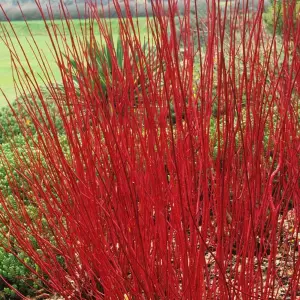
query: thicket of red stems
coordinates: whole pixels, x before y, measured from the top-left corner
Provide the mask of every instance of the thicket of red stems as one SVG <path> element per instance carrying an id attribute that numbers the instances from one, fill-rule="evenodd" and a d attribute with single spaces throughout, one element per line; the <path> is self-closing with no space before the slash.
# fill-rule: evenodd
<path id="1" fill-rule="evenodd" d="M 143 51 L 144 39 L 139 38 L 138 24 L 146 20 L 133 19 L 128 10 L 126 19 L 119 17 L 120 37 L 124 47 L 124 69 L 119 67 L 109 36 L 109 21 L 97 17 L 93 5 L 89 8 L 91 17 L 82 23 L 83 31 L 88 29 L 89 35 L 72 31 L 72 20 L 65 21 L 65 30 L 70 32 L 71 42 L 53 24 L 45 23 L 61 75 L 63 90 L 52 79 L 50 68 L 37 43 L 30 42 L 42 69 L 49 95 L 44 95 L 32 70 L 26 75 L 13 46 L 6 35 L 7 44 L 11 52 L 16 76 L 24 75 L 18 87 L 21 93 L 30 91 L 20 104 L 28 113 L 37 133 L 32 135 L 17 110 L 15 113 L 28 144 L 21 154 L 15 147 L 15 157 L 18 162 L 17 176 L 7 164 L 8 179 L 17 204 L 12 204 L 2 196 L 1 202 L 5 210 L 1 215 L 17 248 L 27 253 L 39 268 L 33 269 L 50 291 L 72 299 L 125 299 L 276 299 L 286 296 L 296 300 L 300 275 L 299 244 L 299 149 L 299 23 L 295 28 L 287 17 L 284 35 L 280 38 L 265 32 L 262 19 L 263 0 L 255 12 L 250 11 L 250 2 L 228 3 L 222 11 L 219 1 L 210 1 L 206 18 L 207 35 L 204 39 L 199 15 L 196 28 L 191 28 L 189 9 L 193 10 L 198 1 L 185 1 L 186 13 L 178 19 L 175 1 L 163 4 L 153 0 L 151 8 L 156 16 L 146 18 L 148 48 L 155 49 L 155 55 L 149 56 Z M 86 50 L 96 42 L 108 46 L 112 59 L 112 69 L 106 72 L 107 94 L 102 93 L 96 66 L 97 57 Z M 54 124 L 55 118 L 63 122 L 68 151 L 65 151 Z M 67 58 L 76 60 L 78 88 L 73 82 L 73 68 Z M 26 207 L 29 201 L 37 210 L 34 217 L 28 215 Z M 58 108 L 55 116 L 49 112 L 49 101 Z M 173 106 L 175 110 L 176 123 L 170 116 Z M 63 20 L 68 13 L 62 10 Z M 101 38 L 95 33 L 99 28 Z"/>

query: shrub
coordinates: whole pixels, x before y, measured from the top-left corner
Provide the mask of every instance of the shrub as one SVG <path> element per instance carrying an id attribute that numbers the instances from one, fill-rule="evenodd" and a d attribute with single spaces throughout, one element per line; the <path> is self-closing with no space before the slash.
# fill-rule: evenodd
<path id="1" fill-rule="evenodd" d="M 20 130 L 18 124 L 18 123 L 15 119 L 11 110 L 9 107 L 6 106 L 0 109 L 0 122 L 1 126 L 0 135 L 0 142 L 1 144 L 7 141 L 7 136 L 12 136 L 20 134 Z"/>
<path id="2" fill-rule="evenodd" d="M 27 263 L 31 259 L 21 250 L 16 251 L 16 247 L 13 247 L 14 254 L 18 253 L 18 259 L 9 251 L 10 247 L 16 243 L 15 239 L 10 236 L 8 226 L 0 226 L 0 238 L 6 249 L 0 247 L 0 275 L 16 289 L 23 294 L 27 296 L 31 296 L 36 295 L 37 289 L 41 287 L 41 282 L 18 260 L 21 259 Z M 21 129 L 17 120 L 9 107 L 2 107 L 0 114 L 0 122 L 2 129 L 0 133 L 2 140 L 1 139 L 2 148 L 1 146 L 2 153 L 12 169 L 14 176 L 18 176 L 18 165 L 14 149 L 19 153 L 26 153 L 26 141 L 24 137 L 21 133 Z M 15 209 L 17 204 L 14 199 L 12 190 L 10 187 L 8 178 L 3 163 L 0 166 L 0 189 L 7 202 Z M 19 299 L 19 296 L 0 279 L 0 298 Z M 19 113 L 22 113 L 22 124 L 31 129 L 31 133 L 35 134 L 34 127 L 28 115 L 24 114 L 24 110 L 20 108 Z M 35 206 L 31 204 L 28 198 L 23 198 L 29 216 L 33 219 L 36 217 L 37 211 Z M 57 121 L 55 124 L 58 132 L 62 132 L 61 123 Z M 49 110 L 53 118 L 55 119 L 54 107 L 50 104 Z M 16 101 L 12 104 L 12 108 L 21 107 L 20 102 Z M 59 138 L 63 146 L 65 143 L 65 138 L 62 133 Z M 67 149 L 64 145 L 63 150 L 67 154 Z M 3 213 L 3 206 L 0 204 L 0 209 Z M 33 263 L 31 267 L 35 267 Z"/>
<path id="3" fill-rule="evenodd" d="M 286 1 L 278 0 L 276 1 L 272 0 L 270 5 L 264 14 L 264 20 L 270 32 L 273 33 L 275 27 L 276 34 L 282 35 L 284 27 L 284 24 L 290 23 L 292 21 L 293 26 L 297 27 L 297 19 L 299 22 L 300 14 L 299 16 L 300 10 L 300 1 Z"/>
<path id="4" fill-rule="evenodd" d="M 63 38 L 59 41 L 60 33 L 46 23 L 61 74 L 63 89 L 56 89 L 57 83 L 47 82 L 50 94 L 64 128 L 68 156 L 64 153 L 62 143 L 39 86 L 25 76 L 20 86 L 30 86 L 39 96 L 41 107 L 37 110 L 36 99 L 24 98 L 23 108 L 32 120 L 35 136 L 22 125 L 22 135 L 27 139 L 25 155 L 14 149 L 18 166 L 17 175 L 9 162 L 2 157 L 14 199 L 15 206 L 3 196 L 1 200 L 4 210 L 0 215 L 3 223 L 10 224 L 10 231 L 18 246 L 38 267 L 40 271 L 31 270 L 51 291 L 73 299 L 128 298 L 165 299 L 239 299 L 245 297 L 262 298 L 297 297 L 299 278 L 299 254 L 297 241 L 299 230 L 299 153 L 298 92 L 293 86 L 299 69 L 298 54 L 289 52 L 289 44 L 299 45 L 295 31 L 285 34 L 282 53 L 278 53 L 271 37 L 264 32 L 262 24 L 262 4 L 256 13 L 245 10 L 240 17 L 237 11 L 223 14 L 213 2 L 207 18 L 207 46 L 194 52 L 194 38 L 201 38 L 190 30 L 188 12 L 181 17 L 181 33 L 177 35 L 175 23 L 177 9 L 175 0 L 167 3 L 152 1 L 153 21 L 147 23 L 149 30 L 145 39 L 156 49 L 156 58 L 147 59 L 133 17 L 119 18 L 120 39 L 124 47 L 124 69 L 120 69 L 115 52 L 110 48 L 111 74 L 106 74 L 107 96 L 91 83 L 97 82 L 99 74 L 95 60 L 81 76 L 80 94 L 74 82 L 72 65 L 61 52 L 83 67 L 88 65 L 91 58 L 88 54 L 89 45 L 97 40 L 94 34 L 79 36 L 73 32 L 70 46 Z M 97 17 L 95 6 L 90 6 L 91 16 L 101 31 L 101 41 L 109 41 L 110 33 L 106 21 Z M 27 208 L 29 203 L 35 207 L 37 214 L 31 219 Z M 22 72 L 16 55 L 12 55 L 17 74 Z M 134 90 L 136 77 L 140 78 L 140 90 Z M 169 117 L 173 106 L 176 124 Z M 139 60 L 129 59 L 134 51 Z M 72 22 L 68 20 L 66 30 L 71 30 Z M 87 20 L 82 26 L 93 28 Z M 194 74 L 200 74 L 195 84 Z M 110 105 L 102 105 L 105 99 Z M 117 10 L 119 1 L 114 1 Z"/>
<path id="5" fill-rule="evenodd" d="M 2 245 L 6 248 L 0 247 L 0 275 L 4 278 L 0 278 L 0 299 L 19 299 L 19 296 L 10 288 L 6 284 L 3 279 L 24 295 L 29 296 L 35 294 L 38 286 L 38 278 L 35 278 L 27 268 L 20 261 L 26 262 L 28 265 L 30 259 L 24 252 L 15 245 L 16 241 L 9 233 L 9 228 L 3 224 L 0 225 L 0 238 L 2 241 Z M 6 174 L 4 166 L 0 165 L 0 189 L 7 202 L 12 208 L 16 209 L 17 202 L 14 199 L 12 191 L 9 185 L 9 181 Z M 15 158 L 12 152 L 11 144 L 7 143 L 1 145 L 3 153 L 12 168 L 16 169 Z M 14 137 L 14 148 L 18 151 L 22 152 L 25 144 L 24 138 L 20 135 Z M 29 204 L 25 207 L 33 218 L 36 213 L 36 208 Z M 2 205 L 0 205 L 0 211 L 3 212 L 4 210 Z M 17 126 L 17 122 L 15 122 L 15 129 Z M 25 198 L 23 202 L 27 202 Z M 17 174 L 15 171 L 15 177 Z M 14 253 L 10 253 L 11 250 Z"/>
<path id="6" fill-rule="evenodd" d="M 35 132 L 35 128 L 29 115 L 28 115 L 23 107 L 24 104 L 22 104 L 24 96 L 20 98 L 12 103 L 10 108 L 8 105 L 0 108 L 0 144 L 7 143 L 13 138 L 21 135 L 22 130 L 20 127 L 19 122 L 28 129 L 30 129 L 33 135 Z M 60 119 L 56 117 L 57 113 L 55 105 L 48 99 L 47 104 L 50 114 L 54 121 L 55 126 L 60 134 L 63 134 L 63 128 L 62 123 Z M 44 88 L 42 91 L 45 98 L 49 97 L 48 92 L 47 94 L 47 89 Z M 18 111 L 20 120 L 17 120 L 15 115 L 14 115 L 13 111 Z M 40 108 L 42 104 L 37 100 L 35 104 Z M 22 140 L 22 136 L 17 139 Z M 32 98 L 28 94 L 27 97 Z M 42 118 L 46 116 L 41 116 Z M 30 104 L 33 105 L 33 102 Z M 36 95 L 33 96 L 37 97 Z"/>
<path id="7" fill-rule="evenodd" d="M 37 294 L 35 293 L 40 287 L 37 283 L 38 279 L 31 276 L 31 273 L 13 254 L 9 253 L 2 248 L 0 248 L 0 274 L 5 280 L 11 284 L 13 288 L 17 290 L 24 295 L 28 296 Z M 3 299 L 19 299 L 19 295 L 16 295 L 15 291 L 8 287 L 5 282 L 0 279 L 0 298 Z M 26 261 L 24 254 L 22 252 L 18 254 L 19 259 Z"/>

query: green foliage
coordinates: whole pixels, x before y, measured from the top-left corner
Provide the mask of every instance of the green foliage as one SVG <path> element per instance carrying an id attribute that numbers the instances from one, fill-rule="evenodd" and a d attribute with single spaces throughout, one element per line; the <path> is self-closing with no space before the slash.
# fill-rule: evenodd
<path id="1" fill-rule="evenodd" d="M 105 96 L 109 87 L 109 81 L 111 80 L 113 68 L 112 61 L 112 52 L 110 49 L 110 47 L 114 49 L 116 55 L 118 66 L 121 70 L 123 67 L 124 53 L 124 49 L 119 38 L 117 41 L 117 45 L 115 48 L 114 43 L 113 37 L 111 34 L 109 42 L 110 45 L 107 44 L 101 49 L 99 45 L 95 44 L 87 44 L 88 61 L 87 63 L 88 65 L 83 72 L 85 77 L 87 73 L 88 74 L 90 67 L 96 68 L 98 77 L 96 82 L 92 80 L 92 86 L 94 90 L 96 84 L 100 84 L 101 90 Z M 81 72 L 80 65 L 75 59 L 70 59 L 70 63 L 72 67 L 73 71 L 73 80 L 76 86 L 79 86 L 81 76 Z"/>
<path id="2" fill-rule="evenodd" d="M 2 276 L 19 291 L 25 295 L 33 295 L 34 291 L 37 287 L 37 282 L 30 272 L 12 253 L 8 253 L 5 249 L 0 247 L 0 275 Z M 8 181 L 8 177 L 4 166 L 0 163 L 0 189 L 3 195 L 12 206 L 16 205 Z M 8 228 L 4 224 L 0 224 L 0 239 L 6 242 L 7 247 L 13 250 L 21 260 L 26 260 L 29 264 L 29 259 L 24 252 L 14 249 L 14 239 L 9 236 L 9 234 L 3 234 L 9 232 Z M 13 290 L 6 286 L 3 280 L 0 279 L 0 299 L 18 299 Z M 16 162 L 10 143 L 6 143 L 1 145 L 3 153 L 12 166 L 16 166 Z M 24 148 L 25 142 L 24 138 L 19 135 L 14 136 L 15 144 L 19 151 Z M 32 205 L 27 205 L 26 208 L 31 218 L 34 218 L 37 209 Z M 15 124 L 15 129 L 14 134 L 18 134 L 17 125 Z M 13 175 L 15 176 L 18 174 L 14 170 Z M 3 211 L 3 207 L 0 206 L 0 210 Z"/>
<path id="3" fill-rule="evenodd" d="M 283 7 L 283 3 L 287 3 L 281 0 L 277 0 L 277 1 L 272 0 L 270 5 L 267 9 L 263 16 L 266 26 L 271 33 L 275 32 L 274 31 L 274 27 L 276 24 L 276 34 L 281 35 L 283 31 L 284 17 L 284 8 L 285 9 L 290 11 L 286 12 L 289 19 L 291 16 L 291 12 L 287 5 L 286 6 L 285 8 Z M 299 16 L 300 10 L 300 1 L 298 0 L 297 0 L 295 6 L 291 7 L 293 11 L 292 16 L 293 14 L 293 18 L 295 24 L 296 20 Z"/>
<path id="4" fill-rule="evenodd" d="M 6 281 L 7 281 L 16 289 L 20 292 L 25 295 L 33 295 L 36 288 L 38 288 L 38 284 L 35 282 L 35 278 L 31 275 L 29 270 L 25 266 L 21 264 L 17 257 L 12 254 L 7 252 L 2 248 L 0 246 L 0 275 L 4 277 Z M 7 287 L 3 280 L 0 279 L 0 299 L 18 299 L 15 293 L 11 288 Z M 26 259 L 25 253 L 21 252 L 17 255 L 21 259 Z"/>
<path id="5" fill-rule="evenodd" d="M 7 141 L 7 137 L 10 136 L 14 136 L 19 134 L 20 130 L 19 126 L 16 121 L 14 116 L 9 107 L 4 107 L 0 109 L 0 135 L 0 142 L 1 144 Z"/>
<path id="6" fill-rule="evenodd" d="M 21 132 L 20 127 L 9 107 L 4 107 L 0 109 L 0 123 L 1 127 L 0 134 L 0 139 L 2 155 L 4 156 L 12 168 L 12 175 L 18 178 L 17 167 L 18 169 L 18 161 L 15 156 L 14 151 L 16 150 L 20 153 L 26 153 L 25 140 Z M 40 284 L 30 271 L 12 254 L 5 251 L 5 249 L 0 247 L 0 275 L 24 295 L 29 296 L 34 295 Z M 2 194 L 13 208 L 16 204 L 8 181 L 9 175 L 3 163 L 0 163 L 0 189 Z M 6 286 L 3 280 L 0 279 L 0 299 L 20 299 L 13 290 Z M 55 124 L 60 133 L 59 138 L 64 152 L 68 155 L 69 151 L 67 139 L 63 133 L 64 132 L 62 123 L 58 117 Z M 5 233 L 9 232 L 8 227 L 0 223 L 0 239 L 6 243 L 7 248 L 11 249 L 11 246 L 14 245 L 14 239 Z M 37 215 L 37 209 L 27 198 L 31 191 L 28 189 L 24 198 L 26 205 L 26 210 L 30 218 L 35 219 Z M 18 254 L 19 258 L 34 267 L 34 265 L 24 252 L 14 249 L 17 246 L 13 246 L 13 251 Z M 36 132 L 32 122 L 24 112 L 22 117 L 25 125 L 29 127 L 32 132 Z M 55 114 L 55 106 L 50 104 L 50 113 Z M 20 178 L 20 185 L 22 185 L 22 190 L 26 191 L 24 184 Z M 14 109 L 18 109 L 18 105 L 16 101 L 12 105 Z M 3 207 L 0 205 L 0 211 L 3 211 Z M 18 114 L 20 117 L 20 110 Z"/>
<path id="7" fill-rule="evenodd" d="M 99 91 L 99 98 L 107 101 L 108 93 L 111 89 L 118 88 L 115 83 L 118 77 L 120 81 L 120 86 L 128 71 L 128 68 L 131 68 L 131 74 L 133 78 L 133 90 L 136 99 L 137 95 L 141 90 L 141 82 L 143 82 L 144 87 L 147 88 L 149 83 L 145 78 L 141 79 L 141 74 L 147 74 L 145 63 L 140 60 L 141 55 L 133 52 L 127 44 L 126 39 L 122 40 L 118 35 L 118 39 L 113 38 L 115 37 L 111 33 L 106 43 L 101 46 L 95 42 L 92 44 L 86 43 L 87 62 L 80 61 L 76 59 L 65 56 L 69 61 L 72 71 L 72 76 L 74 84 L 78 93 L 83 90 L 83 85 L 89 87 L 91 86 L 93 90 Z M 154 67 L 153 70 L 157 70 L 159 66 L 156 54 L 156 49 L 148 47 L 148 43 L 144 43 L 141 49 L 145 56 L 146 61 L 152 61 Z M 82 80 L 91 77 L 91 83 L 87 84 Z M 88 74 L 93 74 L 93 76 L 89 76 Z M 135 69 L 139 67 L 139 71 Z M 119 77 L 115 75 L 119 73 Z M 114 105 L 117 103 L 111 104 L 109 105 Z"/>
<path id="8" fill-rule="evenodd" d="M 0 108 L 0 144 L 6 143 L 13 138 L 16 138 L 21 133 L 21 129 L 9 105 L 4 107 Z M 17 114 L 20 118 L 25 127 L 29 129 L 34 135 L 35 129 L 34 125 L 32 121 L 26 112 L 26 111 L 22 106 L 22 97 L 20 99 L 12 103 L 12 108 L 17 111 Z M 60 118 L 52 118 L 55 119 L 55 127 L 60 134 L 64 132 L 63 124 Z M 48 101 L 47 105 L 50 115 L 55 116 L 57 113 L 56 105 Z M 40 121 L 42 117 L 46 117 L 44 111 L 41 116 L 37 114 Z M 42 105 L 40 102 L 38 107 L 42 109 Z M 16 143 L 22 142 L 20 140 Z"/>

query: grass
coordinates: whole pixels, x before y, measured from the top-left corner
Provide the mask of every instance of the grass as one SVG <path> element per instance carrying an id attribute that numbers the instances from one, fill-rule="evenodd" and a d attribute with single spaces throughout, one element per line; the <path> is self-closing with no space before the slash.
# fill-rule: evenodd
<path id="1" fill-rule="evenodd" d="M 45 27 L 44 21 L 29 21 L 28 25 L 31 32 L 39 46 L 39 48 L 47 59 L 53 73 L 54 79 L 59 81 L 60 75 L 59 69 L 57 66 L 56 61 L 50 49 L 51 49 L 49 36 Z M 16 97 L 16 92 L 15 92 L 10 53 L 5 44 L 1 40 L 0 45 L 0 89 L 2 89 L 9 101 L 13 101 Z M 33 43 L 30 33 L 24 21 L 16 21 L 12 23 L 15 31 L 18 35 L 18 38 L 28 58 L 31 67 L 34 72 L 35 78 L 39 78 L 40 83 L 42 84 L 41 78 L 44 79 L 39 63 L 36 59 L 30 47 Z M 18 42 L 14 36 L 12 30 L 7 22 L 0 22 L 0 39 L 4 38 L 4 28 L 6 28 L 10 34 L 11 40 L 10 44 L 15 46 L 19 55 L 22 66 L 24 66 L 27 72 L 30 68 L 27 66 L 26 61 Z M 119 28 L 118 19 L 111 19 L 109 20 L 114 39 L 118 36 Z M 139 25 L 142 35 L 146 30 L 146 19 L 142 18 L 139 18 L 140 25 Z M 77 34 L 81 35 L 80 28 L 80 20 L 73 20 L 74 28 Z M 66 27 L 66 22 L 56 21 L 55 23 L 58 29 L 61 30 Z M 2 93 L 0 95 L 0 107 L 6 106 L 6 100 Z M 69 44 L 70 42 L 70 37 L 68 33 L 66 33 L 66 38 Z M 100 35 L 97 29 L 95 33 Z"/>

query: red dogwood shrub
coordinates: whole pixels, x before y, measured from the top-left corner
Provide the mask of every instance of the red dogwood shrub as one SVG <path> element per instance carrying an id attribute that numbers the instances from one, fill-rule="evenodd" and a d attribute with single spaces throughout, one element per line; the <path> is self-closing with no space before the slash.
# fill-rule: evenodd
<path id="1" fill-rule="evenodd" d="M 98 18 L 100 6 L 89 4 L 90 19 L 82 20 L 80 33 L 74 29 L 62 5 L 62 28 L 54 21 L 45 24 L 61 76 L 61 82 L 53 80 L 49 66 L 33 36 L 32 49 L 43 71 L 45 91 L 40 88 L 34 70 L 26 71 L 7 33 L 3 38 L 10 50 L 19 89 L 24 95 L 19 102 L 20 110 L 14 111 L 26 143 L 21 151 L 12 145 L 18 168 L 13 169 L 2 156 L 13 196 L 13 201 L 1 196 L 1 221 L 5 224 L 14 243 L 14 249 L 2 241 L 8 251 L 24 251 L 31 260 L 24 262 L 52 293 L 57 293 L 68 299 L 230 299 L 264 299 L 297 298 L 300 274 L 299 245 L 300 204 L 299 199 L 299 91 L 295 87 L 299 82 L 299 32 L 288 28 L 281 40 L 265 31 L 262 19 L 263 0 L 253 12 L 249 1 L 210 1 L 205 16 L 197 7 L 199 1 L 184 1 L 185 12 L 179 16 L 176 1 L 151 1 L 151 16 L 141 20 L 131 17 L 130 1 L 124 0 L 127 18 L 118 17 L 120 49 L 112 39 L 109 19 Z M 62 123 L 63 133 L 59 132 L 56 125 L 57 119 Z M 146 34 L 140 30 L 142 21 L 147 23 Z M 121 14 L 118 1 L 114 1 L 115 10 Z M 27 127 L 24 116 L 34 125 Z"/>

